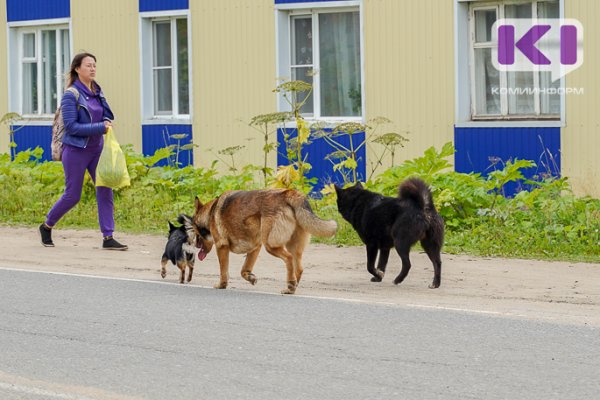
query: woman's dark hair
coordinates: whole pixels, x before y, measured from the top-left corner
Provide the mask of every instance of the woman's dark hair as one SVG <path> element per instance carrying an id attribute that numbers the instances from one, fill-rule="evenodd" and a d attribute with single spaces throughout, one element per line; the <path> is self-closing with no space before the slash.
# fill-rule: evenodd
<path id="1" fill-rule="evenodd" d="M 70 87 L 78 78 L 78 74 L 75 70 L 80 67 L 84 58 L 89 57 L 93 58 L 96 62 L 96 58 L 92 53 L 83 52 L 75 55 L 71 63 L 70 69 L 67 74 L 66 81 L 66 87 Z"/>

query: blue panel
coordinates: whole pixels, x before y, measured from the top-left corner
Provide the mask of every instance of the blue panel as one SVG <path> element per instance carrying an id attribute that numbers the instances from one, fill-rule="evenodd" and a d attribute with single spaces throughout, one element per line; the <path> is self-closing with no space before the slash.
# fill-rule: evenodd
<path id="1" fill-rule="evenodd" d="M 505 161 L 517 159 L 532 160 L 537 164 L 537 168 L 526 169 L 523 172 L 527 179 L 547 175 L 560 176 L 561 172 L 560 145 L 560 128 L 455 128 L 455 171 L 464 173 L 477 172 L 485 176 L 494 169 L 503 169 L 503 164 L 499 163 L 493 166 L 494 161 Z M 505 192 L 510 195 L 521 189 L 520 184 L 508 184 Z"/>
<path id="2" fill-rule="evenodd" d="M 192 143 L 193 138 L 191 125 L 144 125 L 142 128 L 142 151 L 144 155 L 153 155 L 156 150 L 172 145 L 177 145 L 178 141 L 170 136 L 177 134 L 187 134 L 187 137 L 179 141 L 180 146 Z M 193 150 L 185 150 L 179 153 L 178 161 L 181 166 L 193 165 Z M 170 164 L 167 160 L 163 160 L 155 165 L 159 166 L 165 166 Z M 171 161 L 172 166 L 176 161 L 174 156 Z"/>
<path id="3" fill-rule="evenodd" d="M 54 0 L 50 1 L 46 0 L 6 0 L 7 12 L 7 22 L 45 19 L 62 18 L 66 18 L 70 17 L 70 0 Z"/>
<path id="4" fill-rule="evenodd" d="M 139 11 L 142 12 L 154 11 L 173 10 L 179 10 L 183 9 L 185 10 L 189 9 L 189 0 L 139 0 Z"/>
<path id="5" fill-rule="evenodd" d="M 51 161 L 51 144 L 52 126 L 13 126 L 14 134 L 14 140 L 17 145 L 15 149 L 16 153 L 23 151 L 36 148 L 37 147 L 41 147 L 44 151 L 42 160 Z"/>
<path id="6" fill-rule="evenodd" d="M 319 181 L 313 190 L 319 191 L 327 184 L 332 183 L 343 184 L 344 180 L 340 172 L 333 172 L 333 163 L 326 159 L 327 155 L 335 151 L 334 149 L 322 139 L 311 139 L 312 143 L 304 147 L 303 152 L 303 158 L 308 154 L 306 161 L 311 164 L 312 168 L 308 175 L 308 178 L 316 177 Z M 286 157 L 286 152 L 283 134 L 284 130 L 279 128 L 277 136 L 278 146 L 277 166 L 288 165 L 289 163 Z M 364 182 L 366 175 L 366 146 L 362 146 L 357 155 L 358 166 L 357 171 L 358 179 Z M 365 133 L 358 133 L 353 136 L 353 142 L 355 147 L 359 146 L 365 139 Z M 349 137 L 345 135 L 340 137 L 338 141 L 345 146 L 349 148 Z M 288 134 L 293 137 L 297 134 L 295 129 L 287 129 Z"/>
<path id="7" fill-rule="evenodd" d="M 342 0 L 275 0 L 275 4 L 281 4 L 300 3 L 320 2 L 333 1 L 344 1 Z"/>

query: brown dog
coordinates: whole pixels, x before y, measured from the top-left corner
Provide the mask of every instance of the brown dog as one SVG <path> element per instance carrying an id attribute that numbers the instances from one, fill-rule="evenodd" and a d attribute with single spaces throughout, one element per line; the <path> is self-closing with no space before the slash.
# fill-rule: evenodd
<path id="1" fill-rule="evenodd" d="M 198 232 L 196 245 L 200 249 L 198 257 L 202 259 L 215 245 L 220 266 L 220 281 L 214 288 L 225 289 L 228 283 L 229 252 L 247 255 L 241 270 L 241 276 L 254 285 L 257 279 L 252 270 L 263 244 L 269 254 L 284 260 L 287 270 L 287 289 L 282 290 L 282 294 L 294 294 L 303 272 L 302 255 L 311 234 L 323 237 L 333 236 L 338 228 L 334 220 L 326 221 L 322 220 L 313 213 L 305 196 L 298 191 L 286 189 L 268 189 L 251 191 L 229 191 L 204 205 L 196 198 L 193 219 Z"/>

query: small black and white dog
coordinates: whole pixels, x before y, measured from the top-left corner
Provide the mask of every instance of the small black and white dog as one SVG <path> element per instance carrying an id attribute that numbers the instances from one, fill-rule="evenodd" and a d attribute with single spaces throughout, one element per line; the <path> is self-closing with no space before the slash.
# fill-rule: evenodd
<path id="1" fill-rule="evenodd" d="M 169 237 L 161 261 L 162 266 L 161 273 L 163 279 L 166 275 L 166 265 L 169 260 L 180 269 L 180 283 L 184 283 L 184 280 L 186 267 L 189 268 L 187 282 L 191 281 L 194 266 L 195 256 L 197 249 L 195 245 L 196 241 L 196 232 L 191 217 L 183 214 L 179 214 L 178 221 L 182 226 L 176 227 L 169 220 Z"/>

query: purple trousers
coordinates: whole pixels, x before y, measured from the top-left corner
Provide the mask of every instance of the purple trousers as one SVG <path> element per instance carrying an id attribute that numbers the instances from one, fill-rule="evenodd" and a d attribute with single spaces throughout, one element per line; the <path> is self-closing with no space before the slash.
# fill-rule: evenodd
<path id="1" fill-rule="evenodd" d="M 46 225 L 52 227 L 71 209 L 80 201 L 82 192 L 85 172 L 88 171 L 93 181 L 95 182 L 96 169 L 102 149 L 101 145 L 90 148 L 79 148 L 65 144 L 63 148 L 62 160 L 65 176 L 65 191 L 61 198 L 57 201 L 47 215 Z M 96 196 L 98 208 L 98 216 L 100 228 L 103 236 L 109 236 L 113 234 L 114 230 L 114 212 L 113 193 L 112 189 L 105 187 L 96 187 Z"/>

